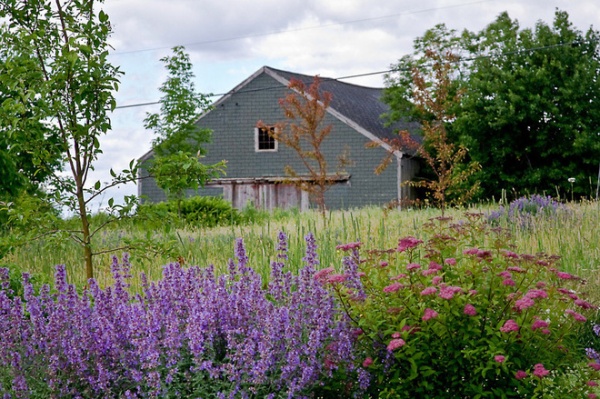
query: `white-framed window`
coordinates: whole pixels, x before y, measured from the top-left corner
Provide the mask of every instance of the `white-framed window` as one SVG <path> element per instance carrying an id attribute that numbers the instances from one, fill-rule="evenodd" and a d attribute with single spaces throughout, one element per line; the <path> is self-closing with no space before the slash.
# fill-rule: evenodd
<path id="1" fill-rule="evenodd" d="M 260 127 L 262 128 L 255 127 L 255 152 L 276 152 L 278 148 L 278 143 L 272 135 L 275 131 L 275 127 Z"/>

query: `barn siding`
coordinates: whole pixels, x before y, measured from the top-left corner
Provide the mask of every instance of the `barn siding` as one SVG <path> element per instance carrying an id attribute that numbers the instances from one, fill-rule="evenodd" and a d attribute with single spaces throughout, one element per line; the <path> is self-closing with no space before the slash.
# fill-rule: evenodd
<path id="1" fill-rule="evenodd" d="M 255 152 L 254 129 L 259 119 L 268 125 L 283 120 L 283 113 L 277 101 L 286 95 L 289 90 L 271 77 L 263 73 L 252 80 L 244 87 L 219 104 L 199 120 L 199 127 L 212 129 L 212 142 L 204 145 L 207 152 L 203 162 L 209 165 L 227 159 L 226 178 L 284 177 L 284 166 L 290 165 L 300 174 L 304 173 L 304 168 L 295 152 L 280 143 L 276 152 Z M 348 181 L 331 187 L 326 194 L 326 205 L 331 209 L 361 207 L 367 205 L 381 205 L 398 198 L 397 165 L 391 165 L 380 175 L 375 175 L 373 171 L 387 152 L 382 148 L 364 148 L 370 140 L 328 113 L 325 120 L 325 125 L 332 124 L 333 128 L 330 135 L 322 144 L 322 149 L 330 163 L 332 173 L 335 168 L 338 156 L 346 147 L 349 151 L 349 158 L 355 163 L 345 169 L 350 176 Z M 152 179 L 143 179 L 140 183 L 140 195 L 152 202 L 165 200 L 165 195 Z M 196 191 L 189 191 L 187 195 L 223 195 L 223 188 L 208 186 Z M 404 180 L 414 173 L 413 161 L 402 158 Z M 148 175 L 143 169 L 141 176 Z"/>

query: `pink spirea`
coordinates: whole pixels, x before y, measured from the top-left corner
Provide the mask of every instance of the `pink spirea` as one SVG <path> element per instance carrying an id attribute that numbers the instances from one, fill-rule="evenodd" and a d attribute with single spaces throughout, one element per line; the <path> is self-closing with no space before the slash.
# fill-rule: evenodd
<path id="1" fill-rule="evenodd" d="M 395 339 L 392 339 L 388 345 L 387 348 L 389 351 L 393 351 L 405 345 L 405 341 L 403 339 L 399 338 Z"/>
<path id="2" fill-rule="evenodd" d="M 390 277 L 390 281 L 391 280 L 393 281 L 403 279 L 407 277 L 407 274 L 401 273 L 396 276 Z"/>
<path id="3" fill-rule="evenodd" d="M 441 276 L 434 276 L 432 279 L 432 283 L 433 285 L 437 285 L 441 283 L 443 279 Z"/>
<path id="4" fill-rule="evenodd" d="M 396 339 L 401 337 L 401 333 L 399 332 L 395 332 L 392 334 L 392 338 Z"/>
<path id="5" fill-rule="evenodd" d="M 503 271 L 499 273 L 498 272 L 498 276 L 505 278 L 503 279 L 508 279 L 512 278 L 512 274 L 508 271 Z"/>
<path id="6" fill-rule="evenodd" d="M 404 287 L 403 286 L 401 283 L 395 282 L 383 288 L 383 292 L 388 293 L 396 292 L 397 291 Z"/>
<path id="7" fill-rule="evenodd" d="M 438 272 L 438 270 L 434 269 L 426 269 L 428 270 L 424 270 L 421 272 L 423 276 L 427 276 L 437 274 Z"/>
<path id="8" fill-rule="evenodd" d="M 500 331 L 504 333 L 515 332 L 519 330 L 519 326 L 518 325 L 514 320 L 510 319 L 508 319 L 500 329 Z"/>
<path id="9" fill-rule="evenodd" d="M 576 299 L 574 302 L 574 304 L 584 309 L 590 309 L 594 307 L 592 304 L 584 300 L 580 299 Z"/>
<path id="10" fill-rule="evenodd" d="M 444 260 L 444 263 L 448 265 L 452 266 L 456 265 L 457 262 L 455 258 L 448 258 Z"/>
<path id="11" fill-rule="evenodd" d="M 541 298 L 548 298 L 548 295 L 546 291 L 545 290 L 537 289 L 531 289 L 524 295 L 527 297 L 532 299 Z"/>
<path id="12" fill-rule="evenodd" d="M 428 287 L 421 291 L 420 295 L 423 296 L 431 295 L 436 293 L 437 292 L 437 288 L 435 287 Z"/>
<path id="13" fill-rule="evenodd" d="M 588 366 L 592 368 L 597 371 L 600 371 L 600 363 L 595 362 L 592 362 L 588 363 Z"/>
<path id="14" fill-rule="evenodd" d="M 503 363 L 505 360 L 505 356 L 501 355 L 496 355 L 495 357 L 494 355 L 494 360 L 499 363 Z"/>
<path id="15" fill-rule="evenodd" d="M 588 396 L 588 399 L 598 399 L 598 396 L 597 395 L 593 393 L 590 393 L 586 396 Z"/>
<path id="16" fill-rule="evenodd" d="M 400 239 L 399 241 L 397 249 L 398 252 L 403 252 L 407 250 L 408 249 L 413 248 L 417 246 L 421 243 L 423 243 L 423 241 L 419 239 L 415 239 L 417 238 L 410 236 Z"/>
<path id="17" fill-rule="evenodd" d="M 341 274 L 332 274 L 327 277 L 327 282 L 330 283 L 334 284 L 335 283 L 341 283 L 345 281 L 346 280 L 346 276 Z"/>
<path id="18" fill-rule="evenodd" d="M 442 270 L 443 268 L 443 266 L 433 261 L 431 261 L 428 268 L 431 270 Z"/>
<path id="19" fill-rule="evenodd" d="M 567 280 L 576 279 L 576 277 L 570 274 L 565 272 L 559 272 L 561 271 L 557 272 L 556 273 L 556 274 L 558 278 Z"/>
<path id="20" fill-rule="evenodd" d="M 586 317 L 576 312 L 571 309 L 568 309 L 564 312 L 572 316 L 576 321 L 581 322 L 585 322 L 587 321 Z"/>
<path id="21" fill-rule="evenodd" d="M 379 265 L 383 268 L 384 267 L 386 267 L 390 264 L 386 261 L 380 261 Z"/>
<path id="22" fill-rule="evenodd" d="M 416 263 L 411 263 L 407 265 L 406 269 L 410 271 L 411 270 L 419 269 L 421 266 L 420 264 Z"/>
<path id="23" fill-rule="evenodd" d="M 368 357 L 363 361 L 362 366 L 365 368 L 367 368 L 373 364 L 373 359 L 370 357 Z"/>
<path id="24" fill-rule="evenodd" d="M 502 281 L 502 285 L 509 286 L 514 286 L 516 285 L 515 281 L 509 278 Z"/>
<path id="25" fill-rule="evenodd" d="M 429 308 L 426 308 L 424 312 L 424 314 L 422 318 L 423 321 L 427 321 L 434 318 L 438 317 L 438 313 L 434 310 Z"/>
<path id="26" fill-rule="evenodd" d="M 522 370 L 518 370 L 515 374 L 515 378 L 519 380 L 521 380 L 525 378 L 527 378 L 528 374 L 524 371 Z"/>
<path id="27" fill-rule="evenodd" d="M 506 250 L 504 250 L 502 254 L 505 257 L 511 259 L 518 259 L 519 255 L 514 252 Z"/>
<path id="28" fill-rule="evenodd" d="M 475 248 L 470 248 L 463 251 L 463 254 L 468 255 L 476 255 L 479 251 L 479 249 Z"/>
<path id="29" fill-rule="evenodd" d="M 453 298 L 454 295 L 461 292 L 462 288 L 461 287 L 453 286 L 445 286 L 440 288 L 439 298 L 440 297 L 449 300 Z"/>
<path id="30" fill-rule="evenodd" d="M 524 297 L 514 302 L 516 303 L 515 304 L 515 309 L 519 311 L 522 311 L 530 307 L 534 306 L 535 302 L 534 304 L 534 300 L 528 297 Z"/>
<path id="31" fill-rule="evenodd" d="M 322 283 L 326 281 L 327 280 L 327 276 L 335 271 L 336 270 L 332 267 L 328 267 L 320 270 L 315 273 L 313 277 L 316 280 Z"/>
<path id="32" fill-rule="evenodd" d="M 534 331 L 541 328 L 544 329 L 548 327 L 549 325 L 546 321 L 538 319 L 536 319 L 532 324 L 531 329 Z"/>
<path id="33" fill-rule="evenodd" d="M 351 243 L 343 244 L 336 246 L 336 249 L 339 250 L 343 251 L 347 251 L 360 248 L 361 244 L 360 242 L 353 242 Z"/>
<path id="34" fill-rule="evenodd" d="M 546 376 L 550 373 L 541 363 L 537 363 L 539 364 L 534 365 L 534 369 L 533 374 L 534 375 L 540 378 L 542 378 Z"/>
<path id="35" fill-rule="evenodd" d="M 475 316 L 477 313 L 476 308 L 471 304 L 466 304 L 463 311 L 464 314 L 470 316 Z"/>
<path id="36" fill-rule="evenodd" d="M 525 273 L 526 271 L 526 270 L 520 267 L 516 266 L 511 266 L 506 269 L 509 271 L 511 271 L 517 273 Z"/>
<path id="37" fill-rule="evenodd" d="M 587 385 L 593 387 L 595 387 L 599 385 L 596 381 L 592 380 L 591 380 L 587 382 Z"/>

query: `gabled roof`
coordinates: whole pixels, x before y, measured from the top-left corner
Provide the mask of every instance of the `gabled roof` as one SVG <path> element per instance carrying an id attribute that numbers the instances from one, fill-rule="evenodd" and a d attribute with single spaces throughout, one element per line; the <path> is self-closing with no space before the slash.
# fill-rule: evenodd
<path id="1" fill-rule="evenodd" d="M 371 140 L 377 142 L 386 149 L 391 150 L 391 147 L 381 140 L 397 138 L 397 130 L 405 130 L 414 131 L 418 128 L 418 124 L 409 122 L 397 123 L 390 127 L 386 125 L 383 115 L 389 111 L 389 107 L 380 100 L 385 89 L 361 86 L 344 82 L 331 78 L 321 77 L 320 89 L 332 93 L 332 100 L 327 111 Z M 264 66 L 239 84 L 215 102 L 213 108 L 224 102 L 235 93 L 242 91 L 249 83 L 262 74 L 266 73 L 284 86 L 288 86 L 291 79 L 299 79 L 307 86 L 313 83 L 314 76 L 305 75 Z M 150 156 L 152 149 L 140 159 L 143 160 Z"/>

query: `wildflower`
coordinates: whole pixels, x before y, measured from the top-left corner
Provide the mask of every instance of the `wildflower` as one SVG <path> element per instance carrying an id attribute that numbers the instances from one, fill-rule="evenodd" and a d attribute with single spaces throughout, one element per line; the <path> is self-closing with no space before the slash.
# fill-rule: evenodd
<path id="1" fill-rule="evenodd" d="M 398 252 L 403 252 L 409 249 L 413 248 L 417 246 L 421 243 L 423 243 L 423 241 L 414 237 L 409 236 L 401 239 L 399 241 L 397 249 Z"/>
<path id="2" fill-rule="evenodd" d="M 362 365 L 364 368 L 368 368 L 369 366 L 373 364 L 373 359 L 371 357 L 368 357 L 363 361 Z"/>
<path id="3" fill-rule="evenodd" d="M 586 322 L 586 317 L 576 312 L 571 309 L 568 309 L 564 312 L 570 315 L 577 321 L 582 322 Z"/>
<path id="4" fill-rule="evenodd" d="M 527 378 L 528 374 L 524 371 L 522 370 L 518 370 L 515 374 L 515 378 L 519 380 L 521 380 L 525 378 Z"/>
<path id="5" fill-rule="evenodd" d="M 361 244 L 360 242 L 354 242 L 350 243 L 338 245 L 336 247 L 337 250 L 346 251 L 347 251 L 360 248 Z"/>
<path id="6" fill-rule="evenodd" d="M 560 271 L 555 273 L 558 278 L 567 280 L 576 279 L 576 277 L 570 274 L 565 272 L 560 272 Z"/>
<path id="7" fill-rule="evenodd" d="M 508 319 L 500 329 L 501 332 L 507 333 L 515 331 L 515 332 L 519 330 L 519 326 L 518 325 L 514 320 L 510 319 Z"/>
<path id="8" fill-rule="evenodd" d="M 452 266 L 456 265 L 457 262 L 455 258 L 448 258 L 444 260 L 444 263 L 448 265 Z"/>
<path id="9" fill-rule="evenodd" d="M 511 266 L 506 269 L 509 271 L 510 271 L 518 273 L 526 273 L 526 270 L 520 267 L 516 266 Z"/>
<path id="10" fill-rule="evenodd" d="M 334 272 L 334 268 L 333 267 L 329 267 L 320 270 L 315 273 L 313 277 L 315 281 L 316 280 L 322 283 L 326 281 L 326 277 L 330 274 Z"/>
<path id="11" fill-rule="evenodd" d="M 540 378 L 542 378 L 548 375 L 550 373 L 549 372 L 541 363 L 537 363 L 539 364 L 534 365 L 534 369 L 533 374 L 534 375 Z"/>
<path id="12" fill-rule="evenodd" d="M 499 363 L 503 363 L 505 360 L 505 356 L 501 355 L 496 355 L 494 358 L 495 361 Z"/>
<path id="13" fill-rule="evenodd" d="M 463 313 L 469 316 L 475 316 L 477 313 L 476 308 L 471 304 L 466 304 L 464 308 Z"/>
<path id="14" fill-rule="evenodd" d="M 516 285 L 515 281 L 509 278 L 502 281 L 502 285 L 509 286 L 514 286 Z"/>
<path id="15" fill-rule="evenodd" d="M 535 304 L 533 300 L 529 297 L 524 297 L 514 302 L 516 303 L 515 304 L 514 308 L 518 311 L 522 311 L 528 308 L 533 306 Z"/>
<path id="16" fill-rule="evenodd" d="M 598 397 L 597 395 L 593 393 L 589 393 L 588 395 L 588 399 L 597 399 Z"/>
<path id="17" fill-rule="evenodd" d="M 388 266 L 390 264 L 386 261 L 380 261 L 379 266 L 383 268 Z"/>
<path id="18" fill-rule="evenodd" d="M 512 278 L 512 274 L 508 271 L 503 271 L 499 273 L 498 272 L 498 276 L 502 277 L 506 279 L 508 279 Z"/>
<path id="19" fill-rule="evenodd" d="M 595 387 L 599 385 L 596 381 L 592 380 L 591 380 L 587 382 L 587 385 L 591 387 Z"/>
<path id="20" fill-rule="evenodd" d="M 518 259 L 519 257 L 517 253 L 507 250 L 503 250 L 502 253 L 503 256 L 510 259 Z"/>
<path id="21" fill-rule="evenodd" d="M 442 265 L 439 264 L 435 262 L 431 261 L 429 265 L 429 270 L 441 270 L 443 269 Z"/>
<path id="22" fill-rule="evenodd" d="M 420 295 L 423 296 L 431 295 L 436 293 L 437 292 L 437 288 L 435 287 L 428 287 L 421 291 Z"/>
<path id="23" fill-rule="evenodd" d="M 419 264 L 415 263 L 411 263 L 409 264 L 408 264 L 406 268 L 407 268 L 408 271 L 418 269 L 422 266 Z"/>
<path id="24" fill-rule="evenodd" d="M 407 275 L 403 273 L 402 273 L 398 275 L 390 278 L 390 280 L 394 281 L 395 280 L 399 280 L 407 277 Z"/>
<path id="25" fill-rule="evenodd" d="M 600 371 L 600 363 L 592 362 L 587 364 L 589 365 L 587 366 L 590 366 L 592 368 L 597 371 Z"/>
<path id="26" fill-rule="evenodd" d="M 395 332 L 392 334 L 392 338 L 396 339 L 401 337 L 401 333 L 399 332 Z"/>
<path id="27" fill-rule="evenodd" d="M 387 347 L 388 351 L 393 351 L 405 345 L 405 341 L 403 339 L 399 338 L 391 340 Z"/>
<path id="28" fill-rule="evenodd" d="M 327 282 L 333 284 L 337 283 L 341 283 L 345 281 L 346 280 L 346 276 L 341 274 L 332 274 L 334 275 L 329 275 L 327 279 Z"/>
<path id="29" fill-rule="evenodd" d="M 433 285 L 437 285 L 444 279 L 440 276 L 434 276 L 432 279 L 432 283 Z"/>
<path id="30" fill-rule="evenodd" d="M 593 308 L 593 305 L 590 303 L 584 300 L 580 299 L 576 299 L 574 302 L 574 304 L 583 308 L 584 309 L 589 309 Z"/>
<path id="31" fill-rule="evenodd" d="M 440 289 L 439 297 L 449 300 L 452 299 L 455 294 L 461 292 L 463 288 L 456 286 L 445 286 Z"/>
<path id="32" fill-rule="evenodd" d="M 543 320 L 537 319 L 532 323 L 531 329 L 534 331 L 541 328 L 544 329 L 546 329 L 549 325 L 549 323 Z"/>
<path id="33" fill-rule="evenodd" d="M 470 290 L 469 291 L 469 296 L 474 296 L 478 293 L 477 290 L 472 289 Z"/>
<path id="34" fill-rule="evenodd" d="M 404 287 L 403 285 L 397 282 L 395 282 L 383 288 L 383 292 L 388 293 L 390 293 L 395 292 Z"/>
<path id="35" fill-rule="evenodd" d="M 424 270 L 421 272 L 423 276 L 427 276 L 435 274 L 439 273 L 438 272 L 438 270 L 434 269 L 426 269 L 428 270 Z"/>
<path id="36" fill-rule="evenodd" d="M 406 325 L 402 327 L 401 331 L 405 332 L 406 330 L 409 334 L 413 334 L 419 331 L 420 331 L 420 327 L 416 326 L 415 326 Z"/>
<path id="37" fill-rule="evenodd" d="M 423 321 L 427 321 L 433 318 L 434 318 L 438 317 L 438 313 L 434 310 L 429 308 L 426 308 L 424 312 L 424 314 L 422 318 Z"/>

